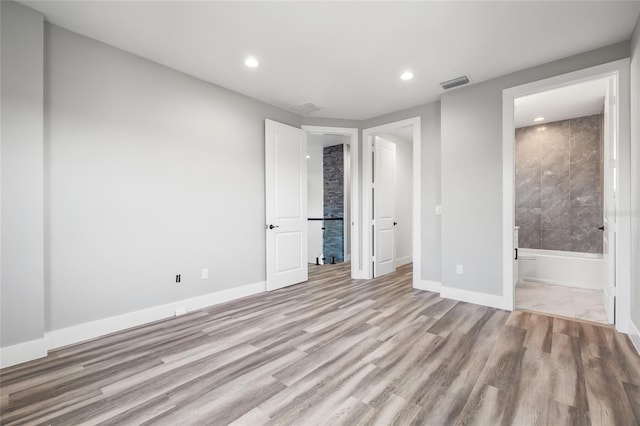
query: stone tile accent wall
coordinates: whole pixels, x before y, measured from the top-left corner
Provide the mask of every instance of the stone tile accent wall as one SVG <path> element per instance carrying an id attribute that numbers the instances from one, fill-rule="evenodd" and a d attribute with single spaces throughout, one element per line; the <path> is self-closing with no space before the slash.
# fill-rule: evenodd
<path id="1" fill-rule="evenodd" d="M 602 224 L 603 170 L 602 157 L 603 151 L 602 114 L 516 129 L 516 164 L 515 191 L 516 225 L 520 226 L 519 235 L 519 247 L 592 253 L 602 253 L 602 232 L 596 228 Z"/>
<path id="2" fill-rule="evenodd" d="M 343 218 L 344 214 L 344 148 L 342 144 L 329 147 L 325 147 L 323 151 L 323 182 L 324 204 L 324 218 Z M 343 220 L 324 220 L 324 228 L 323 253 L 326 263 L 330 263 L 333 256 L 337 262 L 344 262 L 344 224 Z"/>

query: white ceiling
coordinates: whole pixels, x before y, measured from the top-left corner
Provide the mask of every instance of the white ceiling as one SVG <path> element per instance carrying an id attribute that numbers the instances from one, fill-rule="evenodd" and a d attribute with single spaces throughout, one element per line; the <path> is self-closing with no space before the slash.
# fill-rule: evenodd
<path id="1" fill-rule="evenodd" d="M 437 83 L 466 74 L 473 83 L 629 39 L 640 10 L 640 1 L 604 2 L 477 2 L 285 2 L 129 1 L 21 1 L 27 5 L 43 12 L 50 22 L 224 87 L 287 109 L 309 102 L 323 108 L 310 116 L 365 119 L 438 99 L 443 91 Z M 247 55 L 253 55 L 261 62 L 258 69 L 248 69 L 242 64 Z M 399 76 L 407 68 L 416 74 L 412 81 L 400 81 Z"/>
<path id="2" fill-rule="evenodd" d="M 516 128 L 592 115 L 602 113 L 607 84 L 607 79 L 598 79 L 522 97 L 515 100 L 515 124 Z M 532 121 L 537 117 L 544 117 L 544 121 L 538 122 Z"/>

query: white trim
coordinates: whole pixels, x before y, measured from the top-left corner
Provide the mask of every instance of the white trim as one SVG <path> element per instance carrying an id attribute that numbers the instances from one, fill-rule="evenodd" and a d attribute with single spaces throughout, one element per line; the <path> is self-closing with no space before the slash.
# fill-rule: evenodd
<path id="1" fill-rule="evenodd" d="M 630 339 L 638 353 L 640 354 L 640 331 L 638 327 L 632 322 L 634 321 L 629 321 L 629 331 L 628 336 L 629 334 Z"/>
<path id="2" fill-rule="evenodd" d="M 47 356 L 47 343 L 45 337 L 39 339 L 26 342 L 6 347 L 0 348 L 0 368 L 6 368 L 18 364 Z"/>
<path id="3" fill-rule="evenodd" d="M 617 77 L 618 127 L 618 156 L 619 160 L 618 177 L 619 188 L 617 200 L 617 219 L 618 229 L 616 241 L 616 272 L 617 300 L 615 324 L 618 331 L 626 333 L 630 325 L 630 298 L 631 261 L 630 218 L 628 214 L 630 210 L 630 108 L 629 69 L 630 60 L 628 58 L 509 88 L 503 90 L 503 192 L 503 224 L 502 228 L 503 250 L 503 296 L 508 310 L 513 310 L 514 304 L 513 260 L 514 196 L 514 127 L 514 100 L 519 97 L 598 78 Z"/>
<path id="4" fill-rule="evenodd" d="M 369 278 L 363 274 L 360 259 L 366 259 L 364 256 L 360 258 L 360 222 L 361 214 L 359 202 L 359 195 L 360 191 L 359 182 L 359 155 L 358 128 L 353 128 L 333 127 L 304 125 L 300 127 L 309 134 L 327 134 L 348 136 L 351 149 L 350 153 L 351 159 L 351 220 L 352 224 L 351 235 L 351 258 L 357 259 L 351 263 L 351 277 L 355 279 Z"/>
<path id="5" fill-rule="evenodd" d="M 395 263 L 396 267 L 398 267 L 412 262 L 413 260 L 413 258 L 410 254 L 409 256 L 405 256 L 401 258 L 396 258 Z"/>
<path id="6" fill-rule="evenodd" d="M 443 286 L 440 292 L 440 296 L 443 298 L 451 299 L 500 309 L 511 310 L 507 300 L 502 295 L 494 295 L 472 291 Z"/>
<path id="7" fill-rule="evenodd" d="M 134 327 L 175 316 L 177 311 L 182 311 L 185 307 L 187 312 L 226 302 L 265 291 L 266 282 L 262 281 L 255 283 L 211 293 L 191 298 L 173 302 L 137 311 L 85 323 L 67 328 L 52 331 L 45 334 L 45 338 L 49 349 L 57 348 L 77 343 Z"/>
<path id="8" fill-rule="evenodd" d="M 421 288 L 422 283 L 421 276 L 421 176 L 421 119 L 419 116 L 365 129 L 362 134 L 363 154 L 362 180 L 363 184 L 362 195 L 362 204 L 363 218 L 371 211 L 371 161 L 373 137 L 377 134 L 390 132 L 400 128 L 412 126 L 413 132 L 412 148 L 413 166 L 413 201 L 413 216 L 412 231 L 413 237 L 412 257 L 416 260 L 413 265 L 413 288 Z M 371 259 L 371 243 L 372 239 L 371 227 L 363 225 L 362 242 L 364 259 Z M 370 262 L 364 262 L 363 269 L 364 274 L 363 278 L 372 278 L 373 272 Z M 364 224 L 369 222 L 363 219 Z"/>
<path id="9" fill-rule="evenodd" d="M 441 293 L 440 292 L 442 288 L 442 283 L 440 282 L 428 280 L 420 280 L 416 282 L 414 279 L 413 287 L 420 290 L 428 291 L 437 293 Z"/>

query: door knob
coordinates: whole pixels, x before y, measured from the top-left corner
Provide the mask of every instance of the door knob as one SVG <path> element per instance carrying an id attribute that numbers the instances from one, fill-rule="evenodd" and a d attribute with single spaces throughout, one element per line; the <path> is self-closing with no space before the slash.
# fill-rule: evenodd
<path id="1" fill-rule="evenodd" d="M 269 229 L 271 229 L 278 228 L 279 226 L 271 224 L 269 225 L 264 226 Z"/>
<path id="2" fill-rule="evenodd" d="M 605 226 L 603 225 L 604 226 L 599 226 L 598 229 L 602 231 L 606 230 L 605 229 Z"/>
<path id="3" fill-rule="evenodd" d="M 395 227 L 398 223 L 394 221 L 393 224 Z"/>

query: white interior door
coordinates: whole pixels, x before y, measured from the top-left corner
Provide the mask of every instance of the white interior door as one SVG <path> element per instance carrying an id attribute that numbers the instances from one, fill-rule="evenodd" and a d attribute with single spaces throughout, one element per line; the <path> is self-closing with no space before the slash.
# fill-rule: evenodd
<path id="1" fill-rule="evenodd" d="M 387 274 L 396 270 L 395 263 L 395 188 L 396 144 L 375 136 L 374 141 L 372 198 L 373 202 L 374 252 L 373 256 L 374 272 L 374 278 Z"/>
<path id="2" fill-rule="evenodd" d="M 306 131 L 270 120 L 265 120 L 265 152 L 266 162 L 265 166 L 266 182 L 266 287 L 269 291 L 306 281 L 308 277 L 307 252 L 308 248 L 307 205 L 307 196 Z"/>
<path id="3" fill-rule="evenodd" d="M 603 225 L 603 249 L 604 269 L 603 273 L 604 305 L 608 321 L 612 325 L 615 321 L 615 312 L 616 278 L 615 270 L 616 256 L 616 205 L 617 179 L 617 112 L 615 98 L 615 81 L 612 77 L 608 84 L 604 110 L 604 166 Z"/>

